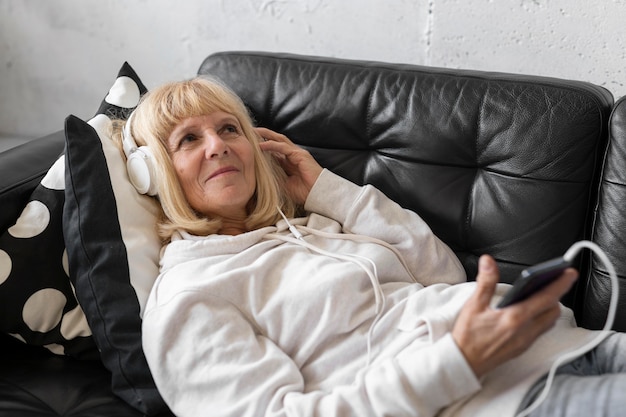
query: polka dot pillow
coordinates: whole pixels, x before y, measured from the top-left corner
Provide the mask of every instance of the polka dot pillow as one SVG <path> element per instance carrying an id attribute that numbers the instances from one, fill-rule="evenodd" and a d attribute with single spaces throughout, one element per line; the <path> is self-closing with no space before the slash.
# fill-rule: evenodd
<path id="1" fill-rule="evenodd" d="M 32 194 L 30 200 L 13 226 L 0 236 L 0 329 L 27 343 L 45 346 L 53 352 L 83 358 L 99 358 L 111 373 L 113 392 L 146 415 L 170 415 L 156 388 L 143 353 L 141 342 L 141 314 L 151 288 L 157 276 L 160 241 L 156 232 L 157 204 L 154 199 L 138 194 L 128 180 L 124 158 L 111 137 L 112 119 L 125 119 L 147 90 L 131 66 L 125 62 L 93 119 L 86 122 L 74 116 L 68 117 L 65 124 L 66 147 L 64 156 L 59 158 Z"/>
<path id="2" fill-rule="evenodd" d="M 93 321 L 84 311 L 93 309 L 88 300 L 81 300 L 82 283 L 75 287 L 75 275 L 68 266 L 71 262 L 64 240 L 64 214 L 66 199 L 66 172 L 67 158 L 64 154 L 54 164 L 33 192 L 27 204 L 13 226 L 0 235 L 0 331 L 7 333 L 26 343 L 45 347 L 54 353 L 72 356 L 81 359 L 100 359 L 99 332 L 92 334 Z M 104 98 L 93 120 L 116 118 L 125 119 L 147 90 L 135 72 L 128 63 L 124 63 L 113 85 Z M 145 272 L 138 281 L 145 280 L 140 292 L 146 297 L 156 268 L 156 260 L 151 259 L 146 267 L 134 267 L 134 271 L 138 268 Z M 90 152 L 101 150 L 102 146 L 99 141 L 89 141 L 90 137 L 72 135 L 72 143 L 83 141 L 84 149 Z M 102 194 L 98 188 L 89 188 L 86 193 L 92 197 L 91 201 L 97 205 Z M 74 242 L 82 243 L 77 233 L 68 235 L 71 249 Z M 104 173 L 93 171 L 92 174 L 102 177 Z M 73 182 L 69 181 L 70 191 L 74 191 Z M 76 222 L 77 218 L 69 218 L 68 222 Z M 159 243 L 154 243 L 145 247 L 155 247 Z M 89 222 L 95 221 L 88 217 Z M 82 308 L 87 303 L 87 309 Z"/>
<path id="3" fill-rule="evenodd" d="M 98 354 L 83 312 L 75 297 L 74 289 L 69 279 L 67 254 L 63 240 L 62 219 L 64 200 L 64 188 L 65 156 L 60 156 L 33 192 L 16 223 L 0 236 L 0 329 L 29 344 L 44 346 L 54 353 L 70 355 L 79 358 L 98 358 Z"/>

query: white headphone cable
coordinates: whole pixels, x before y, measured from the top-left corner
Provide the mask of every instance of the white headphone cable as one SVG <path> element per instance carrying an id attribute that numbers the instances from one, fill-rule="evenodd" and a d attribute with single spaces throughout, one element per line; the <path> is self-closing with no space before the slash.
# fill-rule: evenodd
<path id="1" fill-rule="evenodd" d="M 371 340 L 373 336 L 374 329 L 381 317 L 386 307 L 386 300 L 378 278 L 377 268 L 375 263 L 370 259 L 361 255 L 333 253 L 320 248 L 304 240 L 303 236 L 297 228 L 291 224 L 280 208 L 278 207 L 279 212 L 295 239 L 291 237 L 275 233 L 271 233 L 264 236 L 264 238 L 272 238 L 293 243 L 306 248 L 314 252 L 333 258 L 350 262 L 360 267 L 367 275 L 373 287 L 375 299 L 375 311 L 376 315 L 368 330 L 367 343 L 367 364 L 371 364 Z M 331 239 L 339 236 L 344 239 L 350 239 L 342 235 L 328 234 L 316 230 L 305 228 L 305 230 L 312 232 Z M 361 261 L 364 261 L 370 264 L 372 269 L 367 268 Z"/>
<path id="2" fill-rule="evenodd" d="M 565 353 L 557 358 L 549 370 L 545 385 L 540 394 L 529 406 L 517 414 L 516 417 L 526 417 L 544 401 L 548 394 L 557 370 L 561 365 L 582 355 L 594 348 L 605 339 L 607 334 L 612 328 L 616 314 L 619 291 L 617 276 L 614 267 L 602 249 L 595 243 L 585 240 L 574 243 L 562 257 L 570 263 L 584 247 L 591 250 L 598 256 L 609 273 L 612 290 L 606 322 L 601 332 L 588 343 L 572 351 Z M 328 233 L 302 226 L 293 226 L 279 208 L 279 212 L 287 224 L 290 231 L 297 239 L 275 234 L 271 235 L 285 241 L 291 241 L 306 247 L 319 253 L 340 259 L 348 260 L 357 264 L 367 273 L 375 288 L 376 304 L 377 315 L 368 332 L 368 364 L 370 363 L 371 343 L 371 336 L 374 327 L 380 317 L 380 313 L 384 310 L 385 300 L 376 277 L 372 277 L 371 272 L 364 265 L 352 258 L 357 257 L 368 261 L 373 267 L 376 275 L 376 266 L 370 259 L 354 255 L 341 255 L 328 252 L 306 242 L 298 229 L 324 237 L 363 241 L 374 243 L 385 246 L 394 252 L 410 275 L 415 280 L 402 257 L 393 246 L 381 240 L 359 235 Z"/>
<path id="3" fill-rule="evenodd" d="M 608 271 L 610 277 L 612 290 L 606 322 L 601 332 L 593 339 L 588 343 L 570 352 L 567 352 L 557 358 L 550 369 L 546 379 L 545 385 L 540 394 L 529 406 L 517 414 L 516 417 L 526 417 L 533 411 L 546 399 L 554 379 L 557 370 L 561 365 L 578 357 L 586 353 L 594 348 L 605 339 L 607 334 L 611 329 L 613 325 L 616 312 L 619 295 L 618 279 L 614 267 L 602 249 L 595 243 L 588 241 L 579 241 L 572 245 L 563 256 L 564 259 L 571 262 L 582 248 L 587 248 L 593 251 L 600 259 L 605 267 Z"/>

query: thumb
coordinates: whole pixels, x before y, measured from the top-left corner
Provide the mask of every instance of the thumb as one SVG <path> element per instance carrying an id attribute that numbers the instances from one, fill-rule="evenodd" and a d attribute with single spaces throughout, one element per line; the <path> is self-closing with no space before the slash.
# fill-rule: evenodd
<path id="1" fill-rule="evenodd" d="M 476 279 L 477 286 L 476 287 L 476 291 L 474 295 L 475 300 L 482 306 L 488 306 L 490 303 L 495 291 L 496 286 L 499 281 L 499 272 L 495 261 L 490 255 L 482 255 L 479 260 L 478 267 L 478 273 Z"/>

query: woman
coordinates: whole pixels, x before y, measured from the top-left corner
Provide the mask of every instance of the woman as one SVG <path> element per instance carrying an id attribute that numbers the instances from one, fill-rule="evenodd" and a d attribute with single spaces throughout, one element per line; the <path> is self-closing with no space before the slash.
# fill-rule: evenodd
<path id="1" fill-rule="evenodd" d="M 506 286 L 497 288 L 498 274 L 493 258 L 481 256 L 476 284 L 467 282 L 458 260 L 415 213 L 403 209 L 371 186 L 359 187 L 321 168 L 311 156 L 284 136 L 267 129 L 255 128 L 239 98 L 215 81 L 196 79 L 164 86 L 149 93 L 134 112 L 125 130 L 140 145 L 147 145 L 153 155 L 156 190 L 164 212 L 158 229 L 165 243 L 159 277 L 153 289 L 143 317 L 144 350 L 157 385 L 173 412 L 181 416 L 323 415 L 328 416 L 413 415 L 512 415 L 521 403 L 536 393 L 530 386 L 544 374 L 562 350 L 587 343 L 595 334 L 574 327 L 571 311 L 561 308 L 558 301 L 578 276 L 571 268 L 541 293 L 505 309 L 490 308 L 494 293 L 502 294 Z"/>

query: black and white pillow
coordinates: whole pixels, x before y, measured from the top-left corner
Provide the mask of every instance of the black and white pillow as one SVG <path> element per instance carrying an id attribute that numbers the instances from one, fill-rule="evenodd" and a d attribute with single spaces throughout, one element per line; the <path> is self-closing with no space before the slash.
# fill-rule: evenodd
<path id="1" fill-rule="evenodd" d="M 99 357 L 91 332 L 82 309 L 75 296 L 74 289 L 69 279 L 67 256 L 64 243 L 62 226 L 65 180 L 65 156 L 61 156 L 52 166 L 33 192 L 15 224 L 0 236 L 0 330 L 28 344 L 42 346 L 57 354 L 72 356 L 81 359 L 94 359 Z"/>
<path id="2" fill-rule="evenodd" d="M 125 62 L 94 116 L 88 123 L 70 115 L 66 121 L 66 152 L 54 164 L 33 193 L 15 224 L 0 236 L 0 329 L 27 343 L 46 347 L 55 353 L 90 359 L 100 358 L 112 374 L 112 388 L 115 393 L 145 414 L 169 413 L 154 384 L 141 347 L 141 315 L 150 290 L 157 275 L 160 244 L 155 228 L 158 209 L 152 198 L 138 194 L 128 180 L 124 158 L 111 137 L 112 119 L 125 119 L 138 103 L 146 88 L 130 65 Z"/>
<path id="3" fill-rule="evenodd" d="M 145 90 L 138 77 L 121 73 L 105 99 L 106 103 L 116 105 L 101 108 L 98 115 L 87 122 L 73 116 L 66 118 L 66 176 L 64 219 L 63 225 L 67 248 L 70 274 L 76 289 L 77 297 L 85 313 L 103 362 L 112 374 L 112 388 L 116 394 L 144 413 L 150 415 L 168 411 L 154 383 L 143 352 L 141 341 L 141 316 L 151 288 L 158 275 L 158 263 L 161 244 L 156 231 L 156 223 L 159 212 L 158 203 L 152 198 L 138 193 L 128 179 L 125 159 L 112 135 L 113 118 L 126 118 Z"/>

